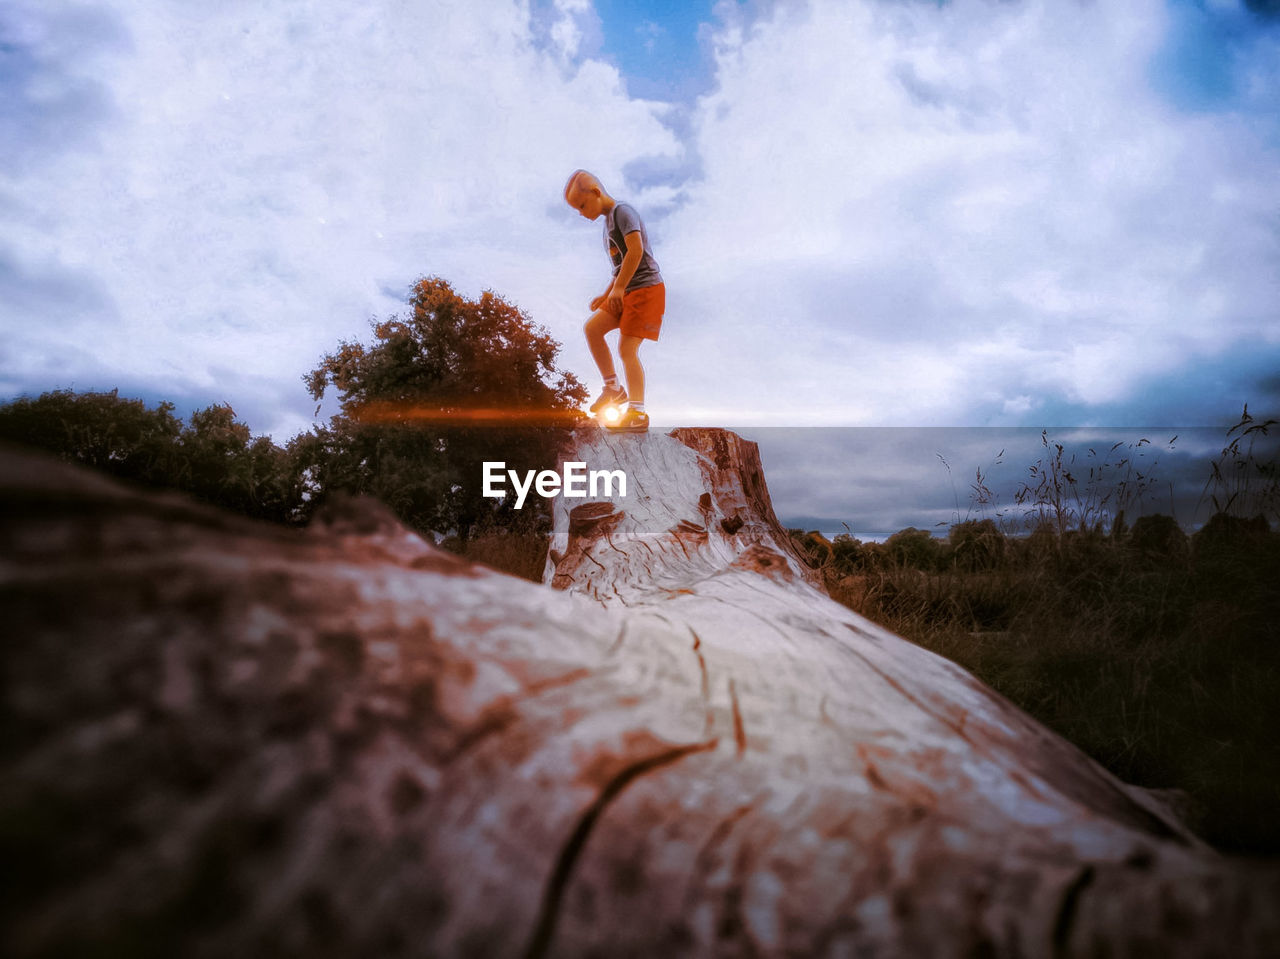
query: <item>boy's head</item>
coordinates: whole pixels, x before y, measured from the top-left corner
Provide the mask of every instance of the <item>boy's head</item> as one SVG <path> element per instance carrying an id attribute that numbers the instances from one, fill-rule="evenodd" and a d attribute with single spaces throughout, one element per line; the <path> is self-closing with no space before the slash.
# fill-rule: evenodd
<path id="1" fill-rule="evenodd" d="M 579 169 L 570 176 L 565 187 L 564 194 L 566 202 L 584 217 L 593 221 L 612 206 L 612 201 L 596 177 L 587 171 Z"/>

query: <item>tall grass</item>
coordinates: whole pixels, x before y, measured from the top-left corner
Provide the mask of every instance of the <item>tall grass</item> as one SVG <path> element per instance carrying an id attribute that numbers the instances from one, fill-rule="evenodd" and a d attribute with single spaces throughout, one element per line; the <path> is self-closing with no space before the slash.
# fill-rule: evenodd
<path id="1" fill-rule="evenodd" d="M 1222 850 L 1241 855 L 1280 856 L 1280 630 L 1280 537 L 1268 522 L 1278 503 L 1275 463 L 1257 459 L 1253 445 L 1273 423 L 1252 421 L 1246 409 L 1213 469 L 1205 492 L 1219 510 L 1202 529 L 1189 537 L 1168 517 L 1142 517 L 1129 528 L 1110 511 L 1151 475 L 1101 470 L 1082 483 L 1046 434 L 1050 459 L 1031 472 L 1035 527 L 1030 536 L 1009 536 L 991 520 L 958 524 L 921 568 L 921 553 L 900 551 L 838 537 L 823 567 L 832 597 L 914 642 L 952 659 L 1129 782 L 1182 795 L 1189 825 Z M 1129 482 L 1129 489 L 1098 490 L 1098 478 Z"/>

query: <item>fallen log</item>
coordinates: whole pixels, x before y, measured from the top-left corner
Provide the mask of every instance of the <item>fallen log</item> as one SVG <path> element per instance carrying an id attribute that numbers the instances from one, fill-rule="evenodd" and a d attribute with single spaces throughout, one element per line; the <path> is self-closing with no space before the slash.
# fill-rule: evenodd
<path id="1" fill-rule="evenodd" d="M 1280 873 L 1216 856 L 1149 793 L 1127 786 L 954 665 L 900 639 L 828 599 L 774 517 L 755 446 L 718 429 L 632 436 L 581 433 L 566 458 L 627 474 L 627 496 L 557 500 L 546 585 L 529 584 L 455 559 L 409 533 L 375 503 L 347 501 L 304 532 L 253 524 L 172 496 L 138 492 L 40 458 L 6 452 L 0 474 L 5 515 L 0 586 L 7 627 L 1 820 L 7 879 L 4 901 L 5 954 L 561 956 L 1270 954 L 1279 929 Z"/>

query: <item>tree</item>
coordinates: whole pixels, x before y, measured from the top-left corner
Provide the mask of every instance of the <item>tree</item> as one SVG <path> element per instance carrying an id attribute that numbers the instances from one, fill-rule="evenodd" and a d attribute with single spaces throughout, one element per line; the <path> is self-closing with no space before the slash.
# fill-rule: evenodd
<path id="1" fill-rule="evenodd" d="M 266 436 L 252 437 L 249 427 L 235 419 L 234 409 L 228 404 L 216 404 L 191 414 L 189 427 L 182 432 L 181 445 L 184 474 L 179 486 L 207 501 L 246 515 L 278 521 L 298 519 L 301 509 L 301 491 L 297 468 L 288 452 L 278 447 Z"/>
<path id="2" fill-rule="evenodd" d="M 150 409 L 141 399 L 122 399 L 114 389 L 109 392 L 50 391 L 35 399 L 22 397 L 0 407 L 0 438 L 51 452 L 63 460 L 98 468 L 121 478 L 151 486 L 178 489 L 213 504 L 256 518 L 285 522 L 298 518 L 302 493 L 291 456 L 266 437 L 252 437 L 248 426 L 236 420 L 232 406 L 220 403 L 193 413 L 187 426 L 173 414 L 174 403 L 162 402 Z"/>
<path id="3" fill-rule="evenodd" d="M 564 430 L 583 419 L 578 409 L 588 392 L 575 376 L 554 366 L 560 345 L 518 308 L 489 291 L 478 300 L 463 299 L 443 278 L 419 279 L 409 300 L 410 314 L 373 323 L 374 344 L 344 342 L 305 378 L 311 397 L 320 401 L 331 387 L 338 392 L 341 408 L 326 427 L 292 446 L 317 499 L 339 490 L 373 495 L 388 505 L 405 523 L 420 531 L 456 530 L 464 540 L 474 525 L 515 522 L 515 502 L 483 497 L 482 463 L 498 460 L 517 470 L 551 468 Z M 545 511 L 540 497 L 524 508 Z"/>
<path id="4" fill-rule="evenodd" d="M 152 410 L 140 399 L 122 399 L 114 389 L 109 392 L 48 391 L 37 398 L 21 397 L 0 407 L 0 439 L 49 451 L 64 461 L 77 463 L 108 471 L 121 478 L 153 485 L 170 485 L 175 469 L 174 453 L 183 425 L 173 413 L 174 403 L 162 402 Z"/>

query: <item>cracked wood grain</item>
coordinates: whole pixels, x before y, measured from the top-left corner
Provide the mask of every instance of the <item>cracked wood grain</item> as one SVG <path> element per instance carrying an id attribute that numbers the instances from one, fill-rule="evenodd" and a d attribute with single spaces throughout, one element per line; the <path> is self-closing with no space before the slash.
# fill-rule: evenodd
<path id="1" fill-rule="evenodd" d="M 554 867 L 548 879 L 537 921 L 525 953 L 526 959 L 539 959 L 546 955 L 552 944 L 561 901 L 575 865 L 585 846 L 596 823 L 611 802 L 636 779 L 693 754 L 713 749 L 719 744 L 717 739 L 673 748 L 631 763 L 610 779 L 583 813 L 557 856 Z"/>
<path id="2" fill-rule="evenodd" d="M 747 747 L 747 737 L 736 688 L 735 681 L 731 676 L 728 681 L 728 686 L 732 709 L 733 727 L 737 754 L 740 758 L 745 752 Z"/>
<path id="3" fill-rule="evenodd" d="M 706 715 L 705 726 L 705 734 L 709 735 L 714 725 L 714 715 L 711 705 L 711 688 L 710 679 L 705 659 L 700 651 L 701 641 L 696 632 L 690 630 L 693 641 L 692 649 L 697 659 L 700 675 L 700 691 L 705 704 Z"/>

